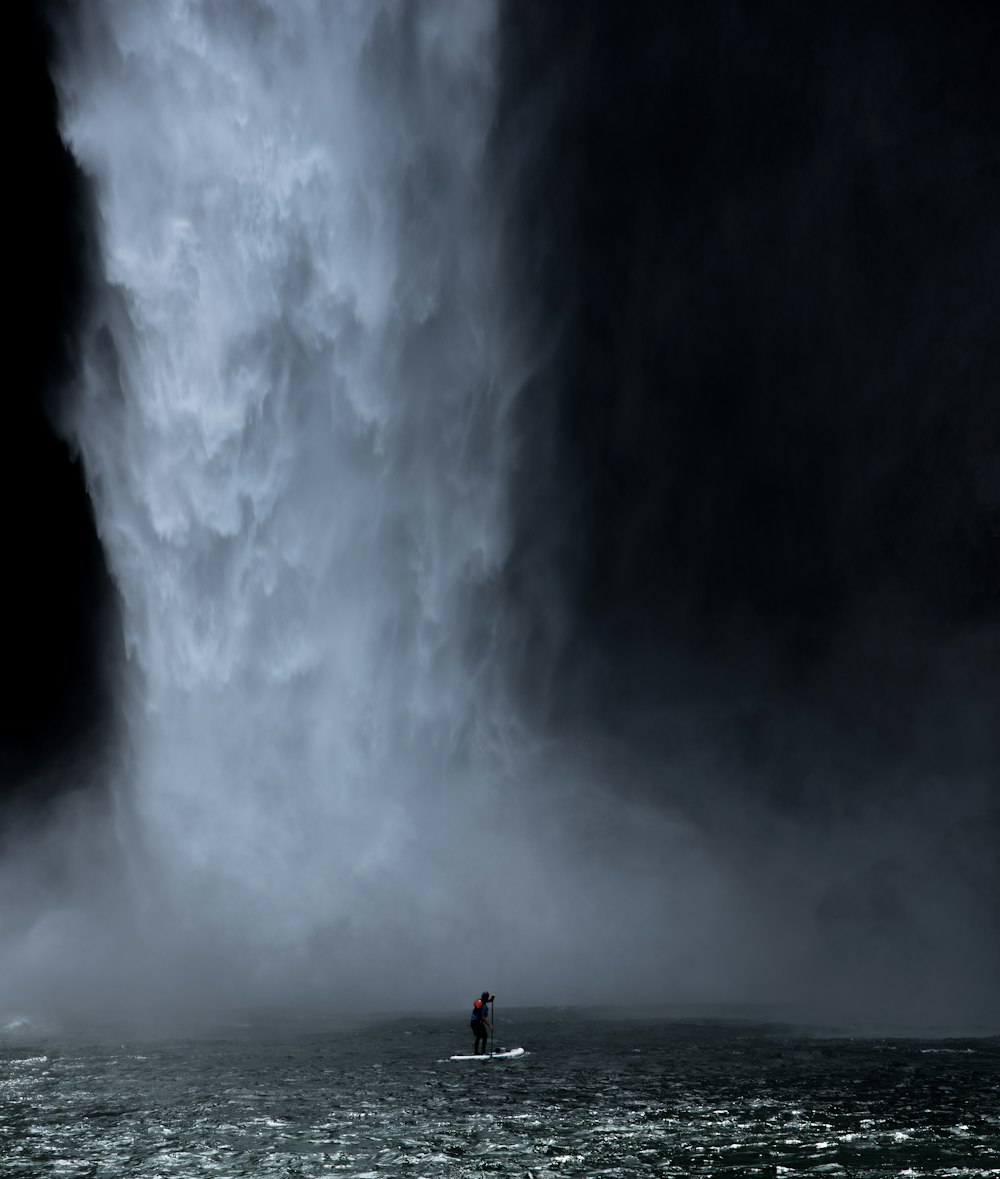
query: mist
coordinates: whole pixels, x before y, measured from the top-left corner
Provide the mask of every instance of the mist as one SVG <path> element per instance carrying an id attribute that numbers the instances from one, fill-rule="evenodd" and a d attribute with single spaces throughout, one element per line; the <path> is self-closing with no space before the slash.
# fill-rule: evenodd
<path id="1" fill-rule="evenodd" d="M 995 291 L 1000 268 L 997 103 L 985 49 L 996 23 L 975 10 L 777 8 L 765 17 L 742 8 L 456 3 L 48 7 L 46 61 L 67 175 L 63 207 L 44 206 L 39 227 L 81 225 L 51 283 L 67 295 L 45 311 L 63 360 L 30 375 L 84 490 L 60 491 L 58 515 L 76 511 L 84 572 L 48 575 L 34 615 L 18 600 L 27 666 L 41 684 L 32 641 L 86 591 L 93 643 L 78 645 L 76 689 L 25 704 L 3 812 L 0 1008 L 156 1013 L 273 1004 L 348 1011 L 384 1006 L 457 1010 L 484 985 L 509 1004 L 756 1004 L 802 1016 L 968 1027 L 993 1020 L 1000 959 L 1000 598 L 1000 433 Z M 19 563 L 44 527 L 41 497 L 17 502 Z"/>

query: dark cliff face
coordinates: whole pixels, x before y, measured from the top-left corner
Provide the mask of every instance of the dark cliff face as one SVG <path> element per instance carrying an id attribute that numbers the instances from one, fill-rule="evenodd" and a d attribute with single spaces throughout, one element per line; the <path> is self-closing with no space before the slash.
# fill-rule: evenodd
<path id="1" fill-rule="evenodd" d="M 761 788 L 795 796 L 820 760 L 845 766 L 844 789 L 871 789 L 889 766 L 913 759 L 977 777 L 996 751 L 990 720 L 1000 659 L 1000 335 L 995 331 L 1000 260 L 1000 92 L 992 62 L 1000 16 L 983 5 L 659 5 L 502 5 L 502 69 L 496 142 L 514 320 L 534 363 L 517 419 L 519 464 L 512 492 L 517 539 L 508 579 L 523 655 L 516 680 L 529 711 L 561 729 L 602 725 L 675 752 L 708 740 Z M 550 663 L 548 679 L 532 665 L 541 651 Z"/>
<path id="2" fill-rule="evenodd" d="M 4 526 L 0 613 L 4 633 L 0 719 L 0 802 L 29 807 L 79 783 L 81 758 L 99 749 L 110 725 L 107 670 L 116 640 L 114 592 L 104 562 L 80 466 L 53 426 L 60 398 L 69 394 L 75 375 L 74 340 L 85 297 L 89 227 L 86 186 L 57 134 L 55 98 L 48 71 L 53 46 L 48 23 L 53 5 L 17 5 L 6 40 L 12 74 L 19 79 L 8 195 L 11 204 L 7 310 L 9 382 L 4 400 L 0 492 Z"/>

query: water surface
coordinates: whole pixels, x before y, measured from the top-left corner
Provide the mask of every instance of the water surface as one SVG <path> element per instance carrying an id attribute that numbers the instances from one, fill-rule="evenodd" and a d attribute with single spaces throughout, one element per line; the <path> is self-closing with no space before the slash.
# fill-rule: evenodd
<path id="1" fill-rule="evenodd" d="M 470 1050 L 461 1019 L 419 1018 L 348 1027 L 246 1021 L 188 1039 L 77 1037 L 22 1022 L 0 1035 L 0 1172 L 15 1177 L 382 1176 L 737 1176 L 1000 1176 L 1000 1038 L 875 1038 L 825 1035 L 737 1021 L 605 1018 L 574 1012 L 501 1012 L 497 1045 L 526 1047 L 523 1058 L 486 1063 L 450 1062 L 449 1054 Z"/>

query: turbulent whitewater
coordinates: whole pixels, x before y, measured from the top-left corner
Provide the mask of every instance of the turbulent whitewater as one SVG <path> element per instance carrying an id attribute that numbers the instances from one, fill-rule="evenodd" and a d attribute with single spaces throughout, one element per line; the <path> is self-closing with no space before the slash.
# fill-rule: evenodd
<path id="1" fill-rule="evenodd" d="M 182 943 L 201 964 L 217 952 L 250 975 L 296 970 L 287 956 L 320 949 L 323 960 L 392 949 L 441 899 L 424 869 L 416 887 L 412 867 L 442 857 L 450 878 L 477 849 L 467 838 L 498 769 L 493 750 L 504 714 L 491 676 L 492 582 L 504 553 L 504 378 L 495 349 L 495 238 L 483 173 L 493 85 L 491 4 L 105 5 L 89 7 L 58 77 L 64 137 L 93 186 L 99 217 L 102 293 L 87 334 L 85 379 L 75 398 L 68 431 L 82 453 L 102 539 L 121 597 L 125 628 L 128 755 L 119 794 L 142 923 L 157 922 L 172 950 Z M 378 938 L 365 926 L 378 914 Z"/>
<path id="2" fill-rule="evenodd" d="M 626 976 L 631 994 L 661 992 L 664 961 L 689 986 L 720 897 L 718 882 L 702 877 L 700 909 L 664 905 L 668 888 L 701 872 L 698 846 L 653 806 L 626 809 L 579 757 L 559 755 L 512 701 L 504 656 L 531 649 L 509 606 L 510 498 L 520 459 L 512 419 L 530 369 L 510 321 L 517 294 L 503 289 L 502 192 L 494 150 L 499 56 L 495 6 L 488 3 L 168 3 L 151 7 L 107 0 L 69 11 L 54 72 L 62 134 L 90 188 L 94 230 L 92 293 L 79 344 L 81 378 L 67 393 L 61 428 L 81 456 L 101 541 L 120 599 L 125 657 L 116 673 L 118 742 L 101 770 L 114 813 L 94 812 L 87 791 L 72 796 L 49 826 L 4 856 L 0 886 L 17 898 L 0 925 L 5 952 L 0 998 L 8 1004 L 138 1004 L 141 1010 L 297 999 L 360 1006 L 448 999 L 464 1010 L 470 986 L 537 999 L 597 999 Z"/>
<path id="3" fill-rule="evenodd" d="M 484 986 L 515 1003 L 761 1000 L 963 1026 L 994 1010 L 988 824 L 961 815 L 943 837 L 936 809 L 843 806 L 838 784 L 853 760 L 785 758 L 753 735 L 758 705 L 774 687 L 738 679 L 717 696 L 695 661 L 658 648 L 616 664 L 617 624 L 596 609 L 592 644 L 573 563 L 591 544 L 588 513 L 573 505 L 588 462 L 564 413 L 579 373 L 559 343 L 564 306 L 592 278 L 576 247 L 620 248 L 603 217 L 571 225 L 577 193 L 550 184 L 564 146 L 589 159 L 588 103 L 601 55 L 563 61 L 522 7 L 461 0 L 170 0 L 154 5 L 100 0 L 59 6 L 53 74 L 62 136 L 85 181 L 90 267 L 72 386 L 64 390 L 59 426 L 81 459 L 122 623 L 107 653 L 114 693 L 113 740 L 85 765 L 65 764 L 43 820 L 13 822 L 0 847 L 0 1013 L 131 1003 L 141 1018 L 256 1003 L 463 1010 Z M 597 282 L 572 315 L 603 306 L 637 343 L 674 305 Z M 638 373 L 612 348 L 600 393 L 617 405 Z M 613 498 L 629 494 L 610 470 L 595 477 Z M 812 726 L 791 709 L 791 745 Z M 639 168 L 606 182 L 642 187 Z M 638 242 L 655 224 L 644 220 L 624 234 Z M 631 109 L 610 104 L 610 129 Z"/>

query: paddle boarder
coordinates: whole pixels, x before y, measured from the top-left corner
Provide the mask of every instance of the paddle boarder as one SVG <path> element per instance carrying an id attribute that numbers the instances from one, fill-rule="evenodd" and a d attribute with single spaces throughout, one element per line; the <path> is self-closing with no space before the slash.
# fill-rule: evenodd
<path id="1" fill-rule="evenodd" d="M 485 1054 L 487 1050 L 488 1035 L 492 1028 L 492 1024 L 490 1020 L 490 1003 L 495 1002 L 495 996 L 491 996 L 488 991 L 484 991 L 479 999 L 475 999 L 470 1019 L 470 1026 L 475 1038 L 474 1055 Z"/>

